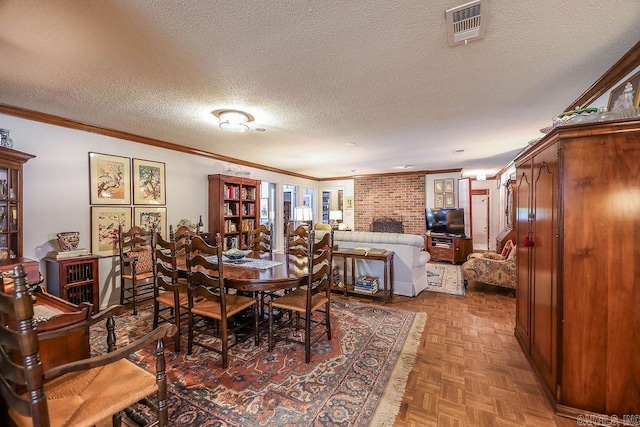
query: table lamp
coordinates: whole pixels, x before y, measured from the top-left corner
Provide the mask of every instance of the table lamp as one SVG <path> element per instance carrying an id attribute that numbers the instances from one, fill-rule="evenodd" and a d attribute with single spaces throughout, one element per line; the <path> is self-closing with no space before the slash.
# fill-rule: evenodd
<path id="1" fill-rule="evenodd" d="M 331 210 L 329 213 L 329 219 L 333 228 L 337 228 L 338 224 L 339 223 L 337 222 L 342 220 L 342 211 L 340 210 Z"/>
<path id="2" fill-rule="evenodd" d="M 308 206 L 299 206 L 294 208 L 294 221 L 299 222 L 301 226 L 306 226 L 308 222 L 312 221 L 313 215 L 312 209 Z"/>

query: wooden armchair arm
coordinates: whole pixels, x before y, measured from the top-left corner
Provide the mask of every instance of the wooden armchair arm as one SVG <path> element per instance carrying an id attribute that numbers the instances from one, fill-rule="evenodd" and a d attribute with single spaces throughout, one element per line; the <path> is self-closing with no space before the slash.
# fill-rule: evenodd
<path id="1" fill-rule="evenodd" d="M 71 324 L 64 327 L 53 330 L 41 332 L 38 333 L 38 340 L 44 340 L 66 336 L 81 329 L 85 329 L 94 324 L 105 319 L 124 313 L 124 306 L 120 305 L 114 305 L 95 314 L 88 319 Z"/>
<path id="2" fill-rule="evenodd" d="M 58 377 L 66 373 L 90 369 L 109 364 L 126 357 L 149 345 L 152 342 L 158 342 L 167 337 L 172 337 L 177 331 L 177 326 L 168 323 L 164 323 L 157 328 L 142 337 L 122 348 L 97 356 L 68 363 L 54 367 L 44 372 L 44 376 L 47 381 Z"/>

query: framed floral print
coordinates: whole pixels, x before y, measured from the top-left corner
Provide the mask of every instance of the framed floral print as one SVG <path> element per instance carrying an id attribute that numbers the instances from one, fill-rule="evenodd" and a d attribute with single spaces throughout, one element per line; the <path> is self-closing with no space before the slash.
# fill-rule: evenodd
<path id="1" fill-rule="evenodd" d="M 105 205 L 131 205 L 130 158 L 89 152 L 90 190 L 90 204 Z"/>
<path id="2" fill-rule="evenodd" d="M 454 193 L 445 193 L 444 196 L 444 207 L 447 208 L 454 208 L 455 206 L 455 200 Z"/>
<path id="3" fill-rule="evenodd" d="M 434 207 L 437 208 L 443 208 L 444 206 L 444 195 L 442 194 L 435 194 L 434 199 Z"/>
<path id="4" fill-rule="evenodd" d="M 150 231 L 155 227 L 156 231 L 159 232 L 162 236 L 166 236 L 167 223 L 166 212 L 166 207 L 134 207 L 134 225 L 139 226 L 145 230 Z"/>
<path id="5" fill-rule="evenodd" d="M 444 180 L 444 192 L 447 193 L 453 193 L 454 191 L 454 179 L 452 178 L 448 178 Z"/>
<path id="6" fill-rule="evenodd" d="M 93 206 L 91 210 L 91 250 L 93 255 L 110 256 L 118 255 L 119 250 L 118 248 L 119 240 L 118 234 L 120 225 L 124 231 L 131 229 L 131 207 Z"/>
<path id="7" fill-rule="evenodd" d="M 133 197 L 135 205 L 166 205 L 166 200 L 165 169 L 165 164 L 161 162 L 147 161 L 133 158 Z"/>
<path id="8" fill-rule="evenodd" d="M 443 180 L 441 179 L 435 179 L 434 182 L 434 192 L 435 194 L 439 194 L 444 192 L 443 187 Z"/>

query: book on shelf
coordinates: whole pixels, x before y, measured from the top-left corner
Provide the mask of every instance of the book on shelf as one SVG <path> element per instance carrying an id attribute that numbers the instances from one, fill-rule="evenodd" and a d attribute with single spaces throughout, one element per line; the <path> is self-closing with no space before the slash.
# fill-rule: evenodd
<path id="1" fill-rule="evenodd" d="M 364 276 L 357 276 L 356 279 L 356 283 L 377 283 L 378 280 L 377 277 L 370 276 L 366 276 L 362 275 Z"/>
<path id="2" fill-rule="evenodd" d="M 358 293 L 367 294 L 375 294 L 378 290 L 377 286 L 376 288 L 368 289 L 355 286 L 354 287 L 353 291 Z"/>

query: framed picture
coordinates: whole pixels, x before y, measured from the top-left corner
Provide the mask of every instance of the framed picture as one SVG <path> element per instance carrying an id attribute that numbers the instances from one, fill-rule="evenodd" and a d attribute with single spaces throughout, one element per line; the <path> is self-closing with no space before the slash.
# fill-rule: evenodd
<path id="1" fill-rule="evenodd" d="M 268 213 L 269 199 L 267 198 L 261 198 L 260 201 L 260 218 L 263 219 L 268 219 Z"/>
<path id="2" fill-rule="evenodd" d="M 345 209 L 354 209 L 354 200 L 353 196 L 346 196 L 348 197 L 344 197 L 344 204 Z"/>
<path id="3" fill-rule="evenodd" d="M 127 205 L 131 204 L 130 158 L 89 152 L 89 159 L 90 183 L 90 204 L 111 205 Z"/>
<path id="4" fill-rule="evenodd" d="M 444 207 L 447 208 L 454 208 L 455 206 L 455 200 L 454 193 L 445 193 L 444 196 Z"/>
<path id="5" fill-rule="evenodd" d="M 444 192 L 447 193 L 453 193 L 454 191 L 454 180 L 453 178 L 449 178 L 444 180 Z"/>
<path id="6" fill-rule="evenodd" d="M 143 160 L 134 158 L 132 161 L 133 169 L 133 196 L 135 205 L 166 205 L 165 163 Z"/>
<path id="7" fill-rule="evenodd" d="M 615 88 L 611 90 L 609 99 L 607 107 L 607 111 L 616 111 L 620 109 L 620 105 L 622 100 L 622 96 L 625 87 L 627 83 L 631 82 L 633 89 L 633 106 L 636 108 L 640 107 L 640 91 L 638 90 L 640 85 L 640 72 L 638 72 L 629 79 L 625 81 L 621 84 Z"/>
<path id="8" fill-rule="evenodd" d="M 435 194 L 434 203 L 434 207 L 437 208 L 443 208 L 444 206 L 444 195 L 442 194 Z"/>
<path id="9" fill-rule="evenodd" d="M 157 232 L 159 232 L 163 237 L 167 228 L 166 207 L 134 207 L 134 225 L 142 228 L 147 231 L 151 231 L 154 226 L 155 226 Z"/>
<path id="10" fill-rule="evenodd" d="M 110 256 L 117 255 L 119 251 L 118 246 L 119 241 L 118 234 L 120 225 L 125 230 L 131 229 L 131 217 L 132 211 L 130 207 L 93 206 L 91 209 L 91 251 L 93 255 Z"/>
<path id="11" fill-rule="evenodd" d="M 434 193 L 436 194 L 443 193 L 443 180 L 441 179 L 437 179 L 435 180 L 434 181 Z"/>

